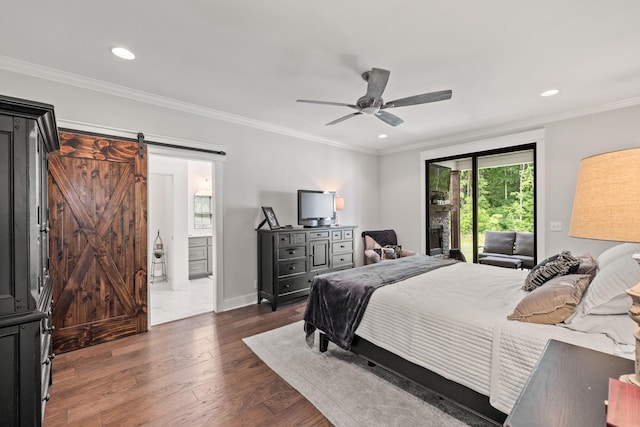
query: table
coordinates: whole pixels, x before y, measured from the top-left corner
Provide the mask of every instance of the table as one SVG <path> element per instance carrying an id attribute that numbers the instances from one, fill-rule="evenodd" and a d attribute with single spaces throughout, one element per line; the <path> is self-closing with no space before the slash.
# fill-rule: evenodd
<path id="1" fill-rule="evenodd" d="M 585 427 L 593 426 L 602 427 L 606 425 L 606 414 L 604 401 L 608 398 L 608 380 L 634 371 L 634 360 L 627 359 L 550 339 L 526 384 L 504 424 L 509 427 L 576 426 Z"/>

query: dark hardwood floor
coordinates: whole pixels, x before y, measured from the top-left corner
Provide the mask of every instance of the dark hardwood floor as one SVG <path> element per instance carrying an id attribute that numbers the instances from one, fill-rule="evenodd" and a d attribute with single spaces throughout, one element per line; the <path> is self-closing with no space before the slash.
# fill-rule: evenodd
<path id="1" fill-rule="evenodd" d="M 304 301 L 280 307 L 276 313 L 266 304 L 250 306 L 218 314 L 206 314 L 153 327 L 149 332 L 60 355 L 54 359 L 52 395 L 45 412 L 45 426 L 133 426 L 142 425 L 165 426 L 292 426 L 306 425 L 329 426 L 329 421 L 299 393 L 272 371 L 242 342 L 242 338 L 280 327 L 301 319 L 305 307 Z"/>

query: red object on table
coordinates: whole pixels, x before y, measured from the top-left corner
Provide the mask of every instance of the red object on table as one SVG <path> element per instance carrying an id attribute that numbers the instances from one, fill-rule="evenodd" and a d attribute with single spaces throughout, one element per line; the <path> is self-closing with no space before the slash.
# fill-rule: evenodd
<path id="1" fill-rule="evenodd" d="M 608 403 L 607 416 L 607 427 L 636 427 L 640 426 L 640 387 L 617 380 L 609 377 Z"/>

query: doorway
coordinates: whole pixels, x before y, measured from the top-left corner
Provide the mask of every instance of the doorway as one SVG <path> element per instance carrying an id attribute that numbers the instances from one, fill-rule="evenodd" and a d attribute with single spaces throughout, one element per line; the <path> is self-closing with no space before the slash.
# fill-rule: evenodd
<path id="1" fill-rule="evenodd" d="M 204 313 L 216 311 L 217 293 L 218 261 L 216 247 L 218 229 L 216 196 L 216 165 L 214 161 L 198 159 L 200 153 L 190 153 L 185 150 L 171 150 L 149 147 L 148 165 L 149 169 L 148 235 L 149 267 L 149 324 L 152 326 Z M 202 194 L 208 194 L 209 211 L 206 215 L 202 213 Z M 193 247 L 195 240 L 209 242 L 206 248 Z M 193 265 L 201 266 L 204 262 L 205 270 L 199 269 L 199 274 L 193 274 Z M 205 253 L 194 262 L 193 253 L 201 253 Z M 159 241 L 161 250 L 157 250 Z"/>
<path id="2" fill-rule="evenodd" d="M 478 253 L 482 251 L 485 231 L 524 231 L 534 233 L 534 248 L 536 240 L 535 232 L 536 226 L 536 170 L 535 166 L 536 152 L 536 144 L 527 144 L 519 146 L 430 160 L 426 160 L 427 210 L 426 208 L 428 252 L 432 255 L 443 254 L 447 257 L 452 249 L 462 254 L 462 258 L 470 262 L 477 262 Z M 440 241 L 433 236 L 440 231 Z"/>

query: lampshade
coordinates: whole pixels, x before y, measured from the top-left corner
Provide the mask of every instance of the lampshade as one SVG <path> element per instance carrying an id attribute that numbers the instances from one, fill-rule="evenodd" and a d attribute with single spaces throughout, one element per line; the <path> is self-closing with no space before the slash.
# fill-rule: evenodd
<path id="1" fill-rule="evenodd" d="M 344 209 L 344 197 L 336 197 L 335 201 L 336 205 L 336 210 L 338 210 L 339 211 Z"/>
<path id="2" fill-rule="evenodd" d="M 640 148 L 631 149 L 605 153 L 583 159 L 580 163 L 569 235 L 573 237 L 623 242 L 640 242 Z"/>

